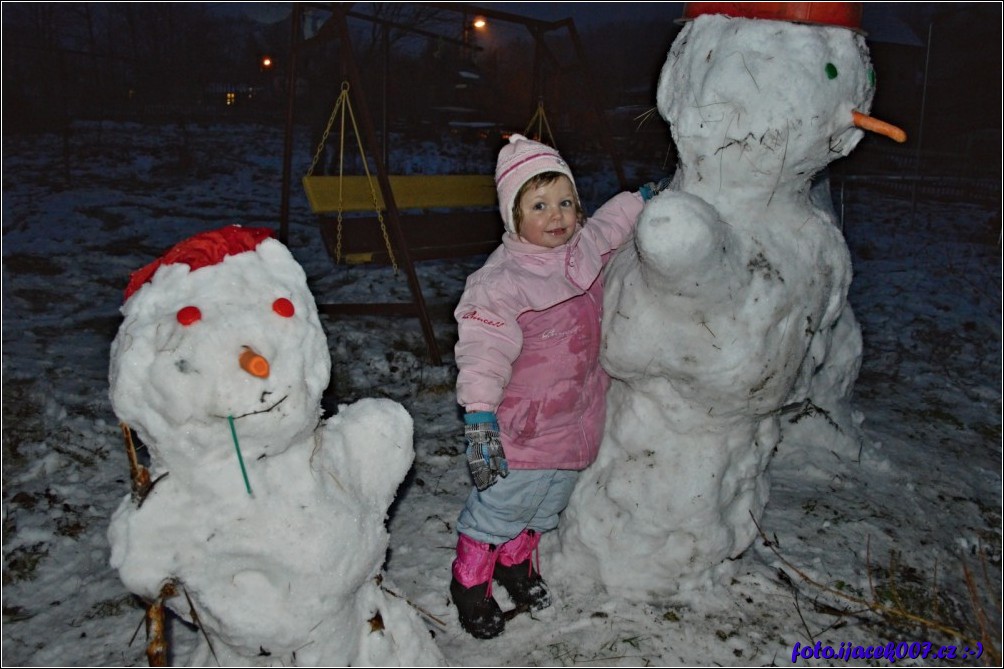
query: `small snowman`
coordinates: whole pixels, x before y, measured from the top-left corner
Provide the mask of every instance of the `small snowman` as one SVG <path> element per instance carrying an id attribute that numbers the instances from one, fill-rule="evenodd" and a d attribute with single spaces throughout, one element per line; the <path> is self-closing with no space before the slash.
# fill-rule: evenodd
<path id="1" fill-rule="evenodd" d="M 861 335 L 846 300 L 851 277 L 850 254 L 830 207 L 819 205 L 811 184 L 828 163 L 851 152 L 869 128 L 903 141 L 903 132 L 868 116 L 876 83 L 863 36 L 857 30 L 861 3 L 687 3 L 686 25 L 673 43 L 658 82 L 657 101 L 660 114 L 670 124 L 680 158 L 672 185 L 647 203 L 637 226 L 635 243 L 621 249 L 606 273 L 603 363 L 613 379 L 608 396 L 607 429 L 597 462 L 583 475 L 570 502 L 561 534 L 561 567 L 575 573 L 575 582 L 597 582 L 612 591 L 643 597 L 676 593 L 719 583 L 736 568 L 733 559 L 751 545 L 769 493 L 768 465 L 776 449 L 802 448 L 845 459 L 856 453 L 858 429 L 848 399 L 860 364 Z M 800 434 L 780 442 L 796 424 Z"/>
<path id="2" fill-rule="evenodd" d="M 188 661 L 193 665 L 405 665 L 442 663 L 442 656 L 415 610 L 381 579 L 389 539 L 385 526 L 387 510 L 413 460 L 412 419 L 400 404 L 382 399 L 362 399 L 322 422 L 321 395 L 329 381 L 331 363 L 326 339 L 302 268 L 268 229 L 231 226 L 190 237 L 132 276 L 122 311 L 125 318 L 111 347 L 110 385 L 113 409 L 124 425 L 133 428 L 149 451 L 150 471 L 134 462 L 134 493 L 121 502 L 110 524 L 111 563 L 129 590 L 199 626 L 199 644 Z M 163 648 L 152 648 L 151 661 L 167 659 Z"/>

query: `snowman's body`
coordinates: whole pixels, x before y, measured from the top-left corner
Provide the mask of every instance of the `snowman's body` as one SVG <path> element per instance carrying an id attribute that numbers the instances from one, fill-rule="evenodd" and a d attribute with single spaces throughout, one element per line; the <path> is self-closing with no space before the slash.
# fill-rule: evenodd
<path id="1" fill-rule="evenodd" d="M 868 111 L 872 93 L 870 66 L 862 37 L 847 29 L 708 15 L 690 22 L 674 42 L 659 82 L 658 110 L 671 125 L 681 159 L 672 188 L 648 202 L 638 223 L 635 245 L 622 249 L 609 267 L 606 280 L 603 364 L 614 379 L 608 397 L 607 433 L 597 461 L 584 475 L 571 500 L 562 532 L 562 554 L 579 571 L 610 588 L 642 594 L 670 593 L 711 583 L 730 569 L 727 561 L 750 545 L 770 489 L 765 467 L 782 437 L 781 409 L 807 399 L 818 405 L 844 402 L 857 371 L 861 335 L 845 300 L 852 273 L 848 250 L 831 213 L 810 200 L 810 178 L 832 160 L 849 153 L 864 133 L 851 125 L 851 110 Z M 835 335 L 842 355 L 833 355 Z M 840 369 L 822 371 L 836 361 Z M 841 406 L 833 414 L 849 415 Z"/>
<path id="2" fill-rule="evenodd" d="M 125 498 L 113 518 L 109 532 L 113 564 L 129 590 L 153 601 L 167 580 L 176 580 L 178 594 L 165 603 L 183 619 L 192 620 L 192 610 L 206 634 L 189 662 L 194 665 L 327 665 L 439 663 L 441 656 L 415 611 L 401 598 L 388 595 L 378 582 L 389 539 L 384 524 L 387 508 L 413 460 L 411 416 L 396 402 L 372 399 L 341 407 L 337 415 L 321 423 L 320 398 L 329 381 L 330 361 L 326 340 L 301 268 L 281 243 L 267 238 L 250 251 L 228 256 L 220 263 L 191 271 L 186 264 L 164 265 L 123 307 L 124 320 L 111 350 L 111 396 L 118 417 L 135 429 L 150 452 L 152 478 L 160 479 L 141 503 Z M 249 373 L 237 361 L 248 348 L 267 361 L 267 375 Z"/>

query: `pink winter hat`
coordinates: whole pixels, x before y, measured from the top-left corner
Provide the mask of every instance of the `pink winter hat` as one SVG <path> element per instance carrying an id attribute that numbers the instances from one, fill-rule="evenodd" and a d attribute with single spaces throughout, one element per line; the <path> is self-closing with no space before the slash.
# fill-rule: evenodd
<path id="1" fill-rule="evenodd" d="M 575 182 L 570 168 L 555 149 L 544 144 L 531 140 L 520 134 L 512 134 L 509 139 L 509 143 L 500 150 L 495 176 L 501 215 L 508 233 L 516 234 L 513 218 L 513 210 L 516 195 L 523 184 L 533 177 L 545 172 L 557 172 L 566 175 L 575 190 Z M 575 191 L 576 199 L 579 194 Z"/>

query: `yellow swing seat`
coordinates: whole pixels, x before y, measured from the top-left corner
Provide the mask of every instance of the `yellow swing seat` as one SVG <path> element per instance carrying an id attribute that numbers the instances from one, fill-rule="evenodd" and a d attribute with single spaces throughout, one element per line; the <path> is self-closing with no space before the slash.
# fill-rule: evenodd
<path id="1" fill-rule="evenodd" d="M 396 204 L 399 210 L 474 207 L 494 207 L 497 199 L 494 177 L 490 175 L 389 175 L 389 180 Z M 303 186 L 313 212 L 319 214 L 336 213 L 340 210 L 346 212 L 372 211 L 374 207 L 374 196 L 369 176 L 303 176 Z M 382 211 L 387 210 L 381 193 L 378 188 L 375 194 L 377 207 Z"/>
<path id="2" fill-rule="evenodd" d="M 500 244 L 504 229 L 496 207 L 497 196 L 493 175 L 389 175 L 388 179 L 399 211 L 399 222 L 413 260 L 424 260 L 471 256 L 490 252 Z M 386 236 L 380 217 L 386 208 L 381 191 L 373 188 L 368 176 L 309 176 L 303 177 L 303 185 L 312 210 L 318 215 L 322 238 L 332 259 L 350 264 L 395 264 L 393 249 L 397 246 Z M 370 216 L 350 216 L 342 217 L 342 213 L 370 212 Z"/>

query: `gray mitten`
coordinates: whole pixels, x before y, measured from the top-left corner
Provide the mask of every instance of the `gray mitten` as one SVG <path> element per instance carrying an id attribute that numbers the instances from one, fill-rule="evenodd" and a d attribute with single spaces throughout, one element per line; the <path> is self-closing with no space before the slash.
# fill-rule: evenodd
<path id="1" fill-rule="evenodd" d="M 467 443 L 466 454 L 471 475 L 478 490 L 484 490 L 494 484 L 499 476 L 504 477 L 508 476 L 508 466 L 502 446 L 497 418 L 493 411 L 465 413 L 465 436 Z"/>

